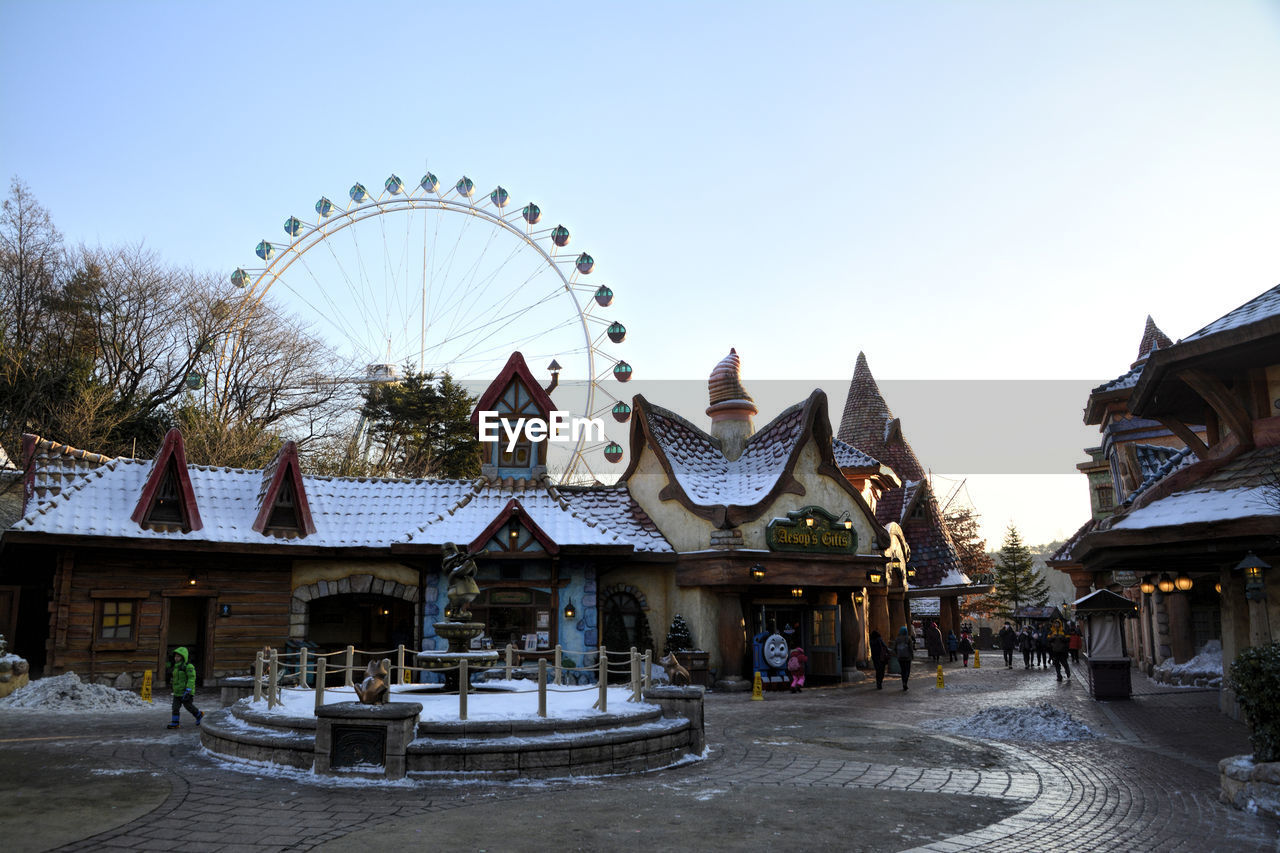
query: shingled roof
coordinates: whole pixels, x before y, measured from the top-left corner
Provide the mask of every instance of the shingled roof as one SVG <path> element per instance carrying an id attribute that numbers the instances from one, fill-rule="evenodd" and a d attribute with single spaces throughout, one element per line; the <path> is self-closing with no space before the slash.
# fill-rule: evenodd
<path id="1" fill-rule="evenodd" d="M 1280 317 L 1280 285 L 1273 287 L 1178 342 L 1181 344 L 1203 338 L 1222 332 L 1246 326 L 1267 319 Z"/>
<path id="2" fill-rule="evenodd" d="M 903 488 L 889 489 L 876 505 L 876 517 L 882 526 L 895 521 L 901 525 L 912 550 L 908 566 L 917 572 L 913 586 L 928 587 L 941 585 L 950 577 L 961 576 L 961 564 L 944 526 L 939 506 L 928 484 L 926 472 L 904 435 L 900 421 L 892 415 L 869 368 L 865 355 L 859 352 L 837 436 L 839 441 L 852 446 L 888 465 L 903 481 Z"/>

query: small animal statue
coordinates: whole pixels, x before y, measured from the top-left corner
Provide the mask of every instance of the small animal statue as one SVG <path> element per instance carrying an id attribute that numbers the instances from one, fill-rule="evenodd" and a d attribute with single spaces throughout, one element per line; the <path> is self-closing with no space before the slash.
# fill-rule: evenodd
<path id="1" fill-rule="evenodd" d="M 689 671 L 679 662 L 677 655 L 673 652 L 668 652 L 668 654 L 659 660 L 659 664 L 663 667 L 667 674 L 670 681 L 673 685 L 686 685 L 690 684 L 691 679 Z"/>
<path id="2" fill-rule="evenodd" d="M 387 704 L 389 695 L 388 678 L 388 673 L 380 661 L 370 661 L 366 671 L 366 678 L 358 685 L 352 685 L 361 704 L 372 705 Z"/>

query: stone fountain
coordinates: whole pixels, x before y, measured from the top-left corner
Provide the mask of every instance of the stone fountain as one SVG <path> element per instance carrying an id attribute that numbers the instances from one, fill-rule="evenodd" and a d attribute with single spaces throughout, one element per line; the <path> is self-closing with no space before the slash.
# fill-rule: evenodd
<path id="1" fill-rule="evenodd" d="M 416 656 L 420 666 L 431 667 L 456 666 L 465 659 L 470 670 L 492 667 L 498 663 L 499 653 L 495 650 L 471 650 L 471 641 L 482 634 L 486 627 L 484 623 L 472 621 L 469 605 L 481 592 L 475 580 L 477 567 L 471 554 L 459 549 L 455 543 L 447 542 L 442 546 L 443 554 L 442 568 L 448 577 L 448 602 L 445 613 L 445 621 L 433 623 L 436 635 L 449 641 L 448 649 L 443 651 L 421 651 Z M 459 672 L 455 669 L 445 672 L 445 692 L 459 692 Z"/>

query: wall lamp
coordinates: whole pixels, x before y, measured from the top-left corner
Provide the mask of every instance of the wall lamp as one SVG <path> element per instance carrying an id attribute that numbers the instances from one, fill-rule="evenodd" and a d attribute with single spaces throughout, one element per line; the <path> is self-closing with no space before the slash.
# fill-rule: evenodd
<path id="1" fill-rule="evenodd" d="M 1235 568 L 1236 571 L 1243 571 L 1246 579 L 1246 599 L 1254 601 L 1264 601 L 1266 597 L 1264 578 L 1264 572 L 1272 566 L 1257 556 L 1254 552 L 1250 551 Z"/>
<path id="2" fill-rule="evenodd" d="M 766 575 L 766 568 L 761 564 L 757 563 L 751 567 L 750 572 L 752 579 L 757 582 L 763 581 Z"/>

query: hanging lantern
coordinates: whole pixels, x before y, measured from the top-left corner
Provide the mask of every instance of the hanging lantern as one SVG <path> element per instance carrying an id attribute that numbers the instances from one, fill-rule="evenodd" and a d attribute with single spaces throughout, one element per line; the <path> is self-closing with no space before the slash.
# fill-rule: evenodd
<path id="1" fill-rule="evenodd" d="M 804 591 L 802 587 L 795 587 L 791 589 L 791 594 L 794 599 L 802 599 L 804 595 Z"/>
<path id="2" fill-rule="evenodd" d="M 255 253 L 261 260 L 270 260 L 274 254 L 275 250 L 272 244 L 264 240 L 259 243 L 255 249 Z"/>
<path id="3" fill-rule="evenodd" d="M 1174 583 L 1177 590 L 1185 592 L 1191 590 L 1193 586 L 1193 582 L 1191 578 L 1184 573 L 1179 573 L 1174 580 Z"/>
<path id="4" fill-rule="evenodd" d="M 432 173 L 429 172 L 422 177 L 419 185 L 425 192 L 436 192 L 438 187 L 438 178 Z"/>
<path id="5" fill-rule="evenodd" d="M 1145 575 L 1142 579 L 1139 585 L 1141 592 L 1145 594 L 1150 594 L 1154 593 L 1156 587 L 1152 580 L 1150 575 Z"/>
<path id="6" fill-rule="evenodd" d="M 632 375 L 632 368 L 626 361 L 620 361 L 613 367 L 613 373 L 616 379 L 621 382 L 625 382 L 629 381 Z"/>
<path id="7" fill-rule="evenodd" d="M 1222 591 L 1222 585 L 1220 581 L 1215 584 L 1215 592 L 1221 595 Z"/>
<path id="8" fill-rule="evenodd" d="M 565 620 L 573 620 L 576 616 L 576 609 L 573 604 L 571 598 L 564 608 L 563 612 Z"/>
<path id="9" fill-rule="evenodd" d="M 238 288 L 244 288 L 249 282 L 250 277 L 243 268 L 237 268 L 232 274 L 230 278 L 231 283 Z"/>
<path id="10" fill-rule="evenodd" d="M 541 218 L 541 211 L 538 205 L 530 203 L 523 208 L 522 215 L 525 220 L 528 224 L 537 224 Z"/>
<path id="11" fill-rule="evenodd" d="M 761 564 L 757 563 L 752 567 L 750 571 L 752 579 L 757 582 L 762 582 L 766 575 L 766 568 Z"/>
<path id="12" fill-rule="evenodd" d="M 509 192 L 499 185 L 489 195 L 490 201 L 496 207 L 500 209 L 504 208 L 507 204 L 509 200 Z"/>
<path id="13" fill-rule="evenodd" d="M 364 201 L 367 199 L 368 195 L 366 188 L 360 183 L 356 183 L 349 189 L 349 196 L 354 202 L 359 203 Z"/>
<path id="14" fill-rule="evenodd" d="M 578 272 L 584 275 L 591 273 L 594 267 L 594 259 L 588 254 L 583 251 L 578 257 L 575 264 Z"/>
<path id="15" fill-rule="evenodd" d="M 394 173 L 388 177 L 384 183 L 384 189 L 393 195 L 399 194 L 403 187 L 403 181 Z"/>
<path id="16" fill-rule="evenodd" d="M 626 328 L 619 322 L 614 321 L 607 329 L 607 335 L 613 343 L 622 343 L 626 336 Z"/>
<path id="17" fill-rule="evenodd" d="M 290 216 L 285 222 L 283 227 L 286 233 L 296 238 L 302 230 L 303 224 L 297 217 Z"/>
<path id="18" fill-rule="evenodd" d="M 611 412 L 615 420 L 620 423 L 626 422 L 630 417 L 632 410 L 630 406 L 624 402 L 618 402 L 613 407 Z"/>
<path id="19" fill-rule="evenodd" d="M 469 198 L 473 195 L 474 189 L 474 181 L 465 176 L 458 180 L 455 188 L 459 195 Z"/>
<path id="20" fill-rule="evenodd" d="M 878 569 L 869 569 L 866 576 L 870 584 L 877 585 L 880 583 L 883 576 L 882 572 Z"/>
<path id="21" fill-rule="evenodd" d="M 604 447 L 604 455 L 607 460 L 612 463 L 618 462 L 623 457 L 623 449 L 621 445 L 611 441 Z"/>
<path id="22" fill-rule="evenodd" d="M 614 292 L 608 287 L 602 284 L 593 295 L 598 305 L 602 307 L 606 307 L 610 306 L 613 300 Z"/>
<path id="23" fill-rule="evenodd" d="M 564 247 L 570 242 L 570 233 L 568 228 L 562 225 L 558 225 L 551 231 L 551 238 L 554 244 L 558 247 Z"/>
<path id="24" fill-rule="evenodd" d="M 1162 573 L 1156 585 L 1160 592 L 1165 593 L 1172 593 L 1175 589 L 1175 583 L 1169 576 L 1167 573 Z"/>
<path id="25" fill-rule="evenodd" d="M 331 201 L 326 197 L 322 197 L 315 203 L 315 209 L 318 215 L 324 218 L 329 217 L 333 211 L 333 206 Z"/>

